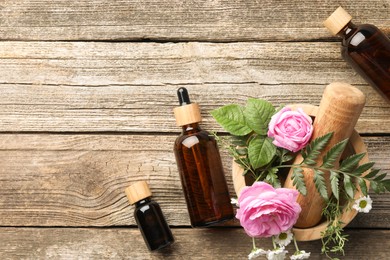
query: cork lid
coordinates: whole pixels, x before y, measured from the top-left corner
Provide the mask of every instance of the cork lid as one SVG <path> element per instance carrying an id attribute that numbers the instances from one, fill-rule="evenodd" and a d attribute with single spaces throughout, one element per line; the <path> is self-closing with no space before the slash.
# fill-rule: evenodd
<path id="1" fill-rule="evenodd" d="M 345 11 L 342 7 L 338 7 L 323 23 L 326 28 L 334 35 L 338 34 L 351 20 L 352 16 Z"/>
<path id="2" fill-rule="evenodd" d="M 179 107 L 174 108 L 174 113 L 176 120 L 177 127 L 178 126 L 182 126 L 194 123 L 199 123 L 202 119 L 201 117 L 199 105 L 195 103 L 191 103 L 190 100 L 187 89 L 182 87 L 177 90 L 177 93 L 180 105 Z"/>
<path id="3" fill-rule="evenodd" d="M 152 194 L 150 190 L 146 181 L 138 181 L 133 184 L 125 189 L 125 192 L 130 203 L 130 204 L 134 204 L 139 201 L 146 198 L 151 196 Z"/>

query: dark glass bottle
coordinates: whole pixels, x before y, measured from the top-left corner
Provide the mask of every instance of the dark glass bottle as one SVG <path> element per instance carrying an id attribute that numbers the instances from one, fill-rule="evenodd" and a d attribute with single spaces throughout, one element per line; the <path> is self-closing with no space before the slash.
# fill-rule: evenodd
<path id="1" fill-rule="evenodd" d="M 358 73 L 372 86 L 390 102 L 390 41 L 388 37 L 376 27 L 374 25 L 368 24 L 356 25 L 351 22 L 352 17 L 343 9 L 340 7 L 324 22 L 325 25 L 332 33 L 337 35 L 342 38 L 342 45 L 341 50 L 342 56 L 352 67 Z"/>
<path id="2" fill-rule="evenodd" d="M 183 189 L 192 226 L 197 227 L 207 226 L 234 218 L 233 208 L 230 202 L 230 198 L 221 160 L 216 141 L 208 132 L 201 129 L 198 123 L 201 121 L 200 111 L 198 105 L 190 102 L 187 90 L 181 87 L 178 91 L 179 101 L 181 106 L 174 109 L 177 124 L 182 127 L 182 133 L 176 140 L 174 146 L 174 151 Z"/>
<path id="3" fill-rule="evenodd" d="M 129 187 L 125 191 L 127 196 L 131 204 L 135 204 L 134 216 L 140 231 L 149 250 L 151 251 L 160 249 L 169 245 L 173 243 L 174 239 L 169 227 L 164 217 L 159 204 L 151 199 L 152 194 L 151 193 L 146 182 L 145 181 L 141 181 L 135 183 Z"/>

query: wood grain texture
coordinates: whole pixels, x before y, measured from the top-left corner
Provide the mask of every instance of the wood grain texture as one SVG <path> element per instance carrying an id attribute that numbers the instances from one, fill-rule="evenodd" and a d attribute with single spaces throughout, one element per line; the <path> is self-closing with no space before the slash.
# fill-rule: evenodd
<path id="1" fill-rule="evenodd" d="M 148 252 L 141 235 L 137 229 L 133 228 L 101 229 L 78 229 L 70 228 L 66 229 L 52 228 L 0 228 L 0 259 L 7 259 L 140 259 L 245 259 L 251 250 L 252 242 L 242 229 L 230 228 L 189 229 L 177 228 L 172 229 L 176 241 L 172 246 L 161 251 L 152 253 Z M 386 259 L 390 253 L 390 230 L 369 230 L 347 230 L 346 234 L 350 236 L 345 248 L 346 257 L 341 259 Z M 311 253 L 310 259 L 327 259 L 324 255 L 320 255 L 321 241 L 299 243 L 300 249 Z M 268 249 L 272 247 L 270 239 L 262 239 L 257 241 L 257 246 Z M 294 253 L 294 247 L 290 244 L 287 248 L 290 255 Z"/>
<path id="2" fill-rule="evenodd" d="M 334 81 L 350 82 L 359 88 L 367 95 L 367 104 L 357 125 L 357 130 L 362 133 L 388 133 L 390 128 L 389 110 L 390 106 L 340 59 L 338 43 L 256 43 L 224 44 L 198 43 L 163 44 L 152 43 L 38 42 L 0 42 L 0 131 L 38 131 L 73 132 L 125 131 L 138 132 L 177 132 L 172 111 L 178 104 L 175 90 L 180 86 L 185 86 L 189 89 L 192 100 L 200 103 L 204 120 L 204 124 L 207 129 L 221 131 L 209 114 L 211 110 L 229 103 L 243 103 L 250 97 L 264 98 L 276 104 L 303 103 L 318 104 L 325 86 Z"/>
<path id="3" fill-rule="evenodd" d="M 303 41 L 330 38 L 330 34 L 321 23 L 340 5 L 340 1 L 333 0 L 327 1 L 306 1 L 304 5 L 299 1 L 284 0 L 275 2 L 271 0 L 257 1 L 250 1 L 242 0 L 234 1 L 218 0 L 214 1 L 148 0 L 144 1 L 134 0 L 122 0 L 118 1 L 86 0 L 71 1 L 59 0 L 40 0 L 36 1 L 22 0 L 17 1 L 3 0 L 0 4 L 0 39 L 13 40 L 141 40 L 178 41 Z M 386 32 L 390 33 L 390 6 L 388 0 L 371 0 L 369 4 L 365 2 L 347 1 L 342 1 L 343 7 L 354 17 L 354 21 L 361 23 L 371 23 L 375 24 Z"/>
<path id="4" fill-rule="evenodd" d="M 189 220 L 175 161 L 172 150 L 175 136 L 169 135 L 95 135 L 1 134 L 0 139 L 0 226 L 115 226 L 135 224 L 132 216 L 134 208 L 130 206 L 123 190 L 134 181 L 145 180 L 149 182 L 155 200 L 159 202 L 170 225 L 189 225 Z M 370 214 L 359 214 L 353 226 L 366 227 L 389 228 L 390 218 L 390 195 L 373 195 L 374 207 Z M 387 156 L 390 152 L 390 137 L 366 137 L 371 161 L 377 162 L 377 166 L 385 171 L 390 171 L 390 163 Z M 231 159 L 225 150 L 221 151 L 230 192 L 235 197 L 231 174 Z M 231 225 L 239 225 L 235 220 Z"/>

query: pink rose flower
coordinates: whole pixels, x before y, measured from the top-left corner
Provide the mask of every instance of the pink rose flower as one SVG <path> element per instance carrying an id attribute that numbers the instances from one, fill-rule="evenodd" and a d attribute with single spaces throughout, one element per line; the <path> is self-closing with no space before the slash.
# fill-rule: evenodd
<path id="1" fill-rule="evenodd" d="M 300 107 L 296 111 L 292 111 L 291 108 L 285 107 L 284 108 L 274 115 L 273 115 L 269 124 L 268 137 L 274 138 L 273 143 L 275 145 L 293 152 L 297 152 L 306 146 L 310 139 L 313 131 L 312 120 Z"/>
<path id="2" fill-rule="evenodd" d="M 298 195 L 298 191 L 292 189 L 282 188 L 275 189 L 270 184 L 263 182 L 256 182 L 251 186 L 244 187 L 241 192 L 239 199 L 239 208 L 236 215 L 245 231 L 250 237 L 270 237 L 290 230 L 296 222 L 301 211 L 301 207 L 296 201 Z"/>

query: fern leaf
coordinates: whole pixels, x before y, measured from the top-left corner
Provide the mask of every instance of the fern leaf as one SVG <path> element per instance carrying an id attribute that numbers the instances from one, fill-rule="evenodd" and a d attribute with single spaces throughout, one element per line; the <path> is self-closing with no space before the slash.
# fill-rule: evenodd
<path id="1" fill-rule="evenodd" d="M 307 164 L 308 165 L 315 165 L 317 159 L 321 152 L 329 142 L 333 135 L 333 131 L 323 136 L 319 137 L 314 140 L 308 145 L 306 147 L 302 153 L 302 155 L 304 158 L 303 163 Z"/>
<path id="2" fill-rule="evenodd" d="M 294 167 L 292 176 L 293 184 L 296 188 L 302 195 L 306 196 L 307 192 L 306 186 L 304 181 L 304 177 L 302 173 L 302 168 L 295 168 Z"/>
<path id="3" fill-rule="evenodd" d="M 352 173 L 352 174 L 356 176 L 360 176 L 367 171 L 372 168 L 375 163 L 373 162 L 368 162 L 370 163 L 365 163 L 356 168 Z"/>
<path id="4" fill-rule="evenodd" d="M 319 170 L 315 170 L 314 180 L 315 186 L 318 192 L 320 193 L 321 197 L 325 199 L 326 200 L 328 200 L 327 188 L 325 183 L 324 172 Z"/>
<path id="5" fill-rule="evenodd" d="M 345 191 L 348 196 L 349 197 L 353 199 L 354 197 L 355 187 L 353 183 L 352 182 L 351 177 L 345 174 L 344 175 L 344 187 Z"/>
<path id="6" fill-rule="evenodd" d="M 390 179 L 387 179 L 382 182 L 382 183 L 386 190 L 390 192 Z"/>
<path id="7" fill-rule="evenodd" d="M 337 172 L 333 171 L 330 171 L 330 176 L 331 186 L 332 192 L 336 199 L 339 200 L 339 180 L 340 176 Z"/>
<path id="8" fill-rule="evenodd" d="M 365 155 L 365 153 L 361 153 L 359 154 L 355 154 L 348 157 L 344 160 L 342 161 L 340 165 L 339 170 L 345 172 L 350 172 L 357 167 L 359 162 Z"/>
<path id="9" fill-rule="evenodd" d="M 381 171 L 378 169 L 372 169 L 368 174 L 364 176 L 364 178 L 369 179 L 373 178 Z"/>
<path id="10" fill-rule="evenodd" d="M 344 150 L 348 142 L 348 139 L 346 139 L 336 144 L 327 152 L 323 158 L 323 163 L 321 167 L 328 169 L 333 168 L 336 161 Z"/>
<path id="11" fill-rule="evenodd" d="M 277 174 L 278 170 L 277 168 L 272 168 L 268 170 L 268 173 L 265 179 L 268 183 L 270 183 L 273 187 L 278 188 L 282 187 L 281 186 L 281 184 Z"/>
<path id="12" fill-rule="evenodd" d="M 381 181 L 388 175 L 385 173 L 384 173 L 382 174 L 381 174 L 375 178 L 374 177 L 374 181 L 378 181 L 376 182 Z"/>
<path id="13" fill-rule="evenodd" d="M 361 178 L 359 178 L 359 183 L 358 181 L 361 190 L 364 196 L 367 196 L 367 186 L 365 180 Z"/>

